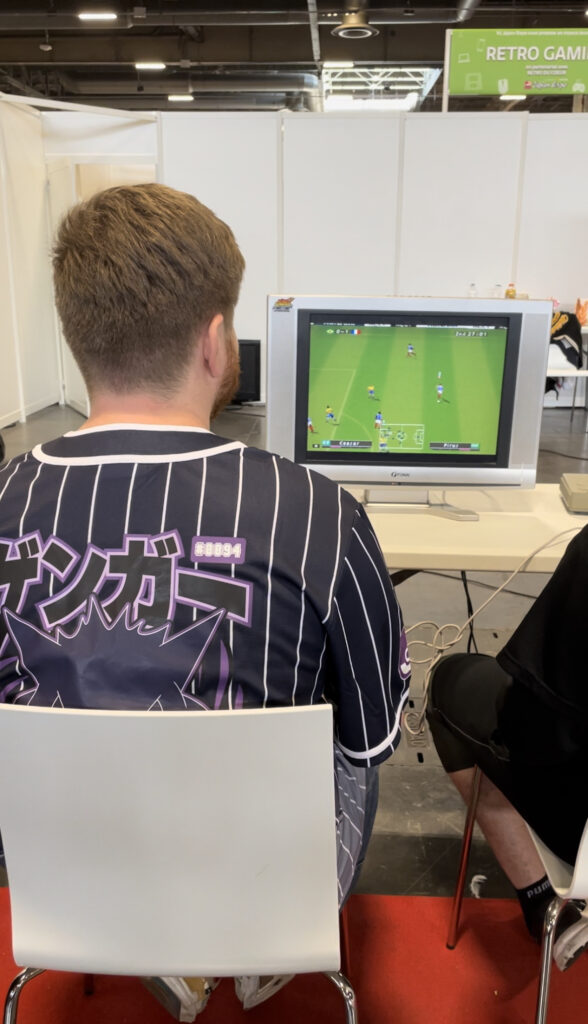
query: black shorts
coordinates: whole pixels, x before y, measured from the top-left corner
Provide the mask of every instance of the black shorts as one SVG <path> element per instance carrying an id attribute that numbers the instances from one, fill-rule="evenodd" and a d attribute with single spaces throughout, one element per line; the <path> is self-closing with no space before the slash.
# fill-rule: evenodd
<path id="1" fill-rule="evenodd" d="M 553 711 L 544 707 L 531 692 L 515 683 L 493 658 L 485 655 L 453 654 L 441 660 L 434 672 L 429 692 L 427 716 L 432 735 L 443 766 L 449 773 L 478 765 L 485 775 L 497 786 L 554 853 L 570 863 L 574 862 L 588 813 L 588 798 L 585 793 L 586 757 L 560 751 L 558 745 L 561 732 Z"/>

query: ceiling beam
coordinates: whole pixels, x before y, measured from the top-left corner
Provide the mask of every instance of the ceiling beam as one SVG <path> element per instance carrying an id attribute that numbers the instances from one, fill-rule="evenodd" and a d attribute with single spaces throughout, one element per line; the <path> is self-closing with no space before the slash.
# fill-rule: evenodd
<path id="1" fill-rule="evenodd" d="M 316 91 L 319 87 L 319 80 L 317 76 L 309 74 L 287 74 L 269 72 L 265 75 L 220 76 L 212 78 L 191 78 L 190 91 L 195 94 L 235 93 L 239 94 L 250 93 L 277 92 L 282 93 Z M 105 81 L 95 78 L 88 81 L 83 80 L 76 83 L 75 90 L 87 95 L 106 94 L 110 91 L 120 95 L 133 94 L 137 92 L 137 81 L 130 76 L 126 78 L 110 78 Z M 171 81 L 158 78 L 148 83 L 143 76 L 141 83 L 144 87 L 144 91 L 152 95 L 169 94 Z M 173 86 L 177 91 L 177 81 Z"/>
<path id="2" fill-rule="evenodd" d="M 114 33 L 134 28 L 205 26 L 237 27 L 310 25 L 312 17 L 311 9 L 277 10 L 277 3 L 272 11 L 215 9 L 187 11 L 175 8 L 172 3 L 161 5 L 158 14 L 146 11 L 145 15 L 135 16 L 133 6 L 120 13 L 117 21 L 108 24 L 109 31 Z M 442 6 L 414 7 L 409 3 L 380 8 L 365 8 L 368 19 L 372 24 L 433 23 L 451 24 L 469 20 L 479 7 L 482 0 L 459 0 Z M 40 10 L 28 12 L 20 6 L 12 12 L 6 10 L 7 5 L 3 3 L 0 15 L 0 31 L 9 33 L 15 31 L 74 30 L 86 32 L 101 31 L 105 27 L 86 22 L 82 27 L 75 11 L 68 13 L 51 13 Z M 491 17 L 510 15 L 584 15 L 585 5 L 578 2 L 520 4 L 504 2 L 487 4 L 481 13 Z M 341 5 L 334 4 L 328 9 L 316 10 L 316 24 L 333 26 L 333 15 L 340 13 Z"/>
<path id="3" fill-rule="evenodd" d="M 17 92 L 31 97 L 42 98 L 43 94 L 39 91 L 28 84 L 26 80 L 26 74 L 20 79 L 16 78 L 5 69 L 0 68 L 0 87 L 11 86 Z"/>

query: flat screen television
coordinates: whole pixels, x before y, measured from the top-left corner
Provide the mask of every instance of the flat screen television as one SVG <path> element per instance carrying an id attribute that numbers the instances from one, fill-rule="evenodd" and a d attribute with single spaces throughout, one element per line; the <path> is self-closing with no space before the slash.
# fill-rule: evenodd
<path id="1" fill-rule="evenodd" d="M 240 405 L 249 402 L 255 402 L 260 400 L 260 340 L 243 340 L 239 339 L 240 377 L 238 390 L 232 401 L 233 405 Z"/>
<path id="2" fill-rule="evenodd" d="M 268 313 L 267 448 L 345 484 L 396 484 L 450 487 L 465 485 L 534 487 L 552 310 L 549 301 L 388 297 L 269 296 Z"/>

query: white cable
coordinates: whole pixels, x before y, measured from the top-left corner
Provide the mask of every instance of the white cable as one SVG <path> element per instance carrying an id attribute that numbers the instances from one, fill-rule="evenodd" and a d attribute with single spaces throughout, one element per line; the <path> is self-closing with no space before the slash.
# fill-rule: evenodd
<path id="1" fill-rule="evenodd" d="M 430 658 L 410 660 L 415 664 L 429 664 L 425 674 L 423 693 L 423 706 L 420 712 L 409 710 L 405 711 L 403 717 L 405 729 L 412 735 L 423 734 L 428 693 L 433 670 L 446 652 L 460 640 L 470 624 L 519 573 L 523 571 L 537 554 L 557 543 L 569 534 L 575 536 L 582 527 L 574 527 L 558 533 L 531 552 L 506 579 L 473 613 L 462 626 L 451 623 L 440 626 L 430 620 L 424 620 L 406 629 L 406 636 L 414 630 L 426 626 L 433 626 L 435 631 L 431 640 L 415 640 L 408 643 L 409 655 L 411 647 L 418 645 L 431 649 L 434 653 Z M 455 630 L 455 636 L 449 640 L 443 640 L 443 633 L 448 630 Z"/>

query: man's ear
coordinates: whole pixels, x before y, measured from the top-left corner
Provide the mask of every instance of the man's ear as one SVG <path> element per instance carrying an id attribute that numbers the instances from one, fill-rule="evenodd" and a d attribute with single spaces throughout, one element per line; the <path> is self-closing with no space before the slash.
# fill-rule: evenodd
<path id="1" fill-rule="evenodd" d="M 203 332 L 201 342 L 202 361 L 212 377 L 217 378 L 223 375 L 226 364 L 225 329 L 225 324 L 223 315 L 219 313 L 213 317 Z"/>

